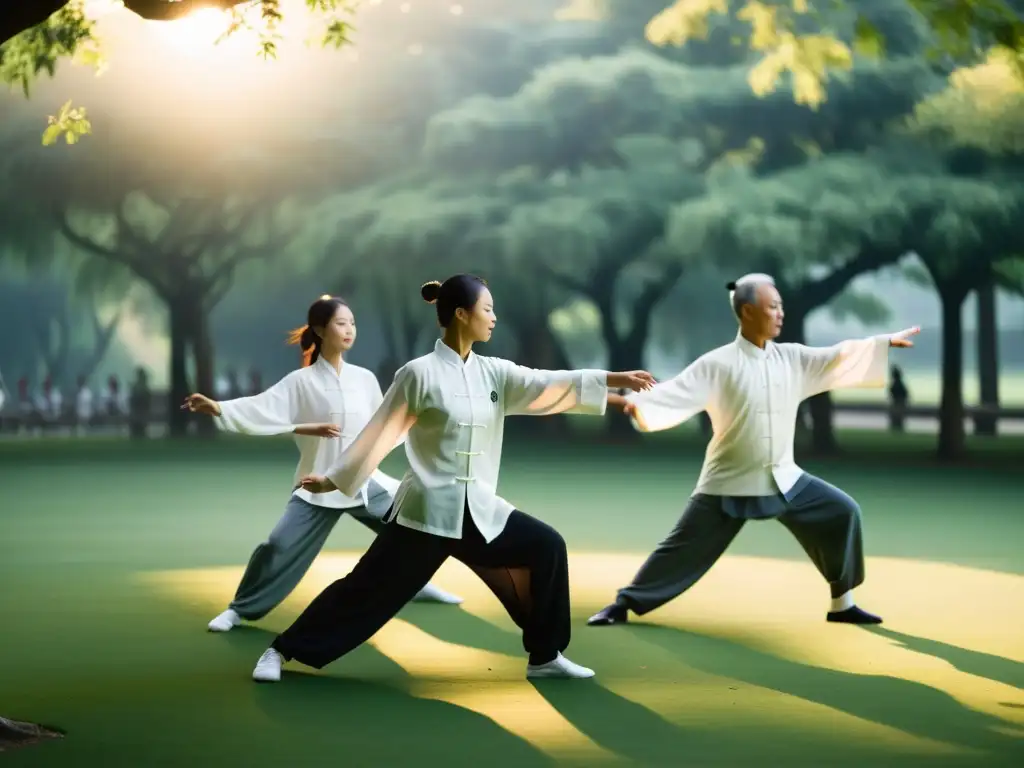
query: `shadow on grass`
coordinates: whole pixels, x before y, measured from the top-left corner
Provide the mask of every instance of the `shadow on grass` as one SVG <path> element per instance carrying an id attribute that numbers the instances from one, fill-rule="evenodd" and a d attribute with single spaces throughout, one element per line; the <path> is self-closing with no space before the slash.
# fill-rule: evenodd
<path id="1" fill-rule="evenodd" d="M 442 641 L 481 650 L 521 657 L 525 668 L 527 657 L 523 647 L 520 633 L 516 630 L 506 630 L 459 607 L 411 603 L 400 611 L 399 617 L 429 634 Z"/>
<path id="2" fill-rule="evenodd" d="M 962 672 L 1024 690 L 1024 664 L 1004 657 L 966 649 L 939 641 L 906 634 L 883 627 L 865 627 L 866 631 L 888 638 L 911 651 L 943 660 Z"/>
<path id="3" fill-rule="evenodd" d="M 390 684 L 288 670 L 279 684 L 254 685 L 254 701 L 267 717 L 293 731 L 303 754 L 317 757 L 315 764 L 339 763 L 348 766 L 418 765 L 425 766 L 454 765 L 523 768 L 555 765 L 549 757 L 525 740 L 507 731 L 489 718 L 454 704 L 415 696 L 401 683 Z M 297 764 L 303 763 L 297 750 Z"/>
<path id="4" fill-rule="evenodd" d="M 662 626 L 637 624 L 620 629 L 678 655 L 687 665 L 710 674 L 798 697 L 865 720 L 900 730 L 908 734 L 987 753 L 984 764 L 994 765 L 994 760 L 1013 762 L 1024 758 L 1024 738 L 1011 736 L 1000 730 L 1014 728 L 1010 722 L 968 708 L 946 693 L 920 683 L 893 677 L 856 674 L 802 664 L 757 651 L 739 643 Z"/>
<path id="5" fill-rule="evenodd" d="M 452 765 L 453 756 L 457 756 L 457 764 L 519 767 L 547 766 L 554 765 L 548 756 L 483 715 L 447 702 L 417 697 L 410 690 L 414 682 L 401 666 L 367 643 L 320 671 L 292 663 L 285 666 L 280 684 L 253 684 L 254 702 L 267 716 L 295 731 L 297 765 L 302 754 L 319 756 L 316 762 L 336 759 L 347 765 Z M 268 647 L 277 634 L 257 626 L 242 626 L 225 635 L 231 645 L 249 652 L 246 662 L 254 666 L 259 654 Z M 463 613 L 457 610 L 444 613 Z"/>

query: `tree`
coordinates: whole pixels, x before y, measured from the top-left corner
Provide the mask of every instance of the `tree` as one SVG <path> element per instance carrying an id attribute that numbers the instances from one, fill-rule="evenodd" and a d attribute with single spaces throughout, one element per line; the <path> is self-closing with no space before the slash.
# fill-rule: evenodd
<path id="1" fill-rule="evenodd" d="M 711 38 L 713 54 L 703 62 L 736 61 L 735 52 L 721 56 L 735 37 L 735 23 L 749 27 L 747 41 L 751 50 L 762 58 L 749 71 L 749 83 L 760 96 L 774 91 L 787 74 L 796 101 L 816 109 L 826 100 L 825 84 L 833 72 L 852 69 L 856 53 L 876 57 L 886 50 L 900 54 L 926 36 L 934 56 L 969 64 L 994 47 L 1010 52 L 1024 72 L 1024 24 L 1021 17 L 1023 0 L 964 0 L 953 4 L 919 0 L 875 2 L 868 0 L 747 0 L 742 5 L 728 0 L 675 0 L 647 24 L 646 37 L 657 46 L 682 45 Z M 11 3 L 0 15 L 0 76 L 27 87 L 40 72 L 53 72 L 59 60 L 84 53 L 96 61 L 95 13 L 112 5 L 104 0 L 44 0 L 36 3 Z M 249 26 L 259 32 L 258 52 L 274 57 L 280 37 L 278 30 L 285 15 L 297 12 L 298 3 L 276 0 L 124 0 L 123 7 L 145 19 L 165 21 L 184 18 L 202 9 L 222 9 L 232 13 L 231 33 Z M 614 41 L 635 28 L 622 0 L 571 0 L 561 9 L 560 18 L 606 22 L 603 28 Z M 323 42 L 336 48 L 351 44 L 351 5 L 340 0 L 306 0 L 305 7 L 324 19 Z M 493 8 L 507 18 L 535 18 L 544 7 L 542 2 L 509 4 L 495 0 Z M 581 53 L 595 52 L 594 43 L 581 40 L 575 44 Z M 716 18 L 725 17 L 731 24 L 725 31 Z M 644 3 L 643 10 L 650 12 L 656 5 Z M 73 120 L 61 127 L 76 128 Z M 607 42 L 596 43 L 598 53 Z"/>
<path id="2" fill-rule="evenodd" d="M 208 322 L 210 313 L 230 288 L 235 271 L 246 261 L 274 257 L 288 244 L 292 232 L 280 224 L 273 205 L 263 201 L 240 201 L 218 196 L 177 197 L 161 204 L 138 193 L 129 192 L 111 208 L 85 208 L 95 217 L 101 217 L 109 234 L 103 238 L 92 233 L 98 226 L 79 223 L 76 209 L 85 206 L 58 204 L 55 212 L 62 234 L 75 246 L 111 263 L 122 266 L 148 285 L 168 307 L 171 344 L 169 405 L 171 436 L 184 435 L 188 419 L 177 407 L 191 388 L 211 392 L 214 387 L 214 350 Z M 190 358 L 194 368 L 194 387 L 189 386 L 188 365 Z"/>
<path id="3" fill-rule="evenodd" d="M 901 202 L 884 165 L 861 155 L 834 155 L 760 179 L 741 172 L 711 190 L 710 195 L 680 204 L 672 213 L 665 238 L 675 249 L 711 259 L 734 277 L 748 271 L 764 271 L 774 276 L 786 306 L 786 319 L 781 340 L 804 344 L 806 318 L 815 310 L 843 298 L 840 310 L 879 317 L 878 300 L 848 295 L 848 286 L 855 277 L 897 261 L 907 250 L 903 242 Z M 812 444 L 817 453 L 834 452 L 837 448 L 832 427 L 831 401 L 827 393 L 811 399 L 809 404 L 813 422 Z"/>
<path id="4" fill-rule="evenodd" d="M 7 328 L 19 330 L 6 336 L 0 346 L 0 353 L 8 373 L 14 376 L 49 377 L 55 385 L 64 388 L 73 386 L 77 377 L 90 378 L 104 359 L 114 338 L 122 313 L 116 310 L 111 314 L 99 311 L 100 298 L 84 290 L 73 291 L 69 280 L 50 274 L 40 274 L 38 268 L 18 277 L 5 270 L 0 279 L 0 324 Z"/>
<path id="5" fill-rule="evenodd" d="M 420 343 L 425 331 L 422 301 L 412 287 L 433 279 L 444 279 L 448 270 L 454 271 L 470 234 L 493 214 L 495 202 L 483 187 L 455 186 L 437 183 L 416 168 L 407 173 L 392 177 L 330 200 L 324 207 L 330 211 L 334 233 L 327 245 L 319 271 L 350 292 L 356 290 L 372 295 L 377 306 L 388 308 L 378 317 L 383 326 L 386 350 L 378 376 L 388 382 L 399 366 L 422 352 Z M 477 197 L 469 192 L 479 190 L 482 196 Z"/>
<path id="6" fill-rule="evenodd" d="M 960 460 L 966 453 L 962 384 L 963 362 L 962 306 L 966 297 L 991 275 L 992 267 L 1013 257 L 1019 247 L 1019 220 L 1024 211 L 1024 188 L 1020 183 L 1005 180 L 922 175 L 903 179 L 897 184 L 901 198 L 909 213 L 907 235 L 908 243 L 924 264 L 939 295 L 942 305 L 943 336 L 942 345 L 942 391 L 940 405 L 940 430 L 938 450 L 941 459 Z"/>
<path id="7" fill-rule="evenodd" d="M 328 202 L 325 207 L 334 210 L 335 237 L 326 250 L 323 271 L 333 270 L 344 283 L 374 292 L 381 306 L 391 307 L 386 320 L 393 359 L 399 363 L 411 357 L 423 332 L 422 300 L 409 291 L 409 281 L 439 279 L 458 271 L 474 271 L 493 280 L 493 289 L 503 317 L 515 330 L 524 364 L 546 367 L 566 359 L 543 322 L 552 307 L 536 300 L 543 294 L 524 272 L 523 265 L 502 260 L 500 229 L 517 201 L 537 196 L 533 182 L 508 174 L 499 177 L 471 176 L 440 176 L 420 167 Z"/>
<path id="8" fill-rule="evenodd" d="M 613 165 L 622 161 L 615 144 L 622 136 L 654 135 L 680 142 L 680 147 L 667 150 L 692 152 L 706 167 L 728 152 L 748 149 L 753 138 L 760 144 L 758 169 L 763 172 L 802 162 L 811 153 L 863 149 L 879 140 L 894 120 L 905 118 L 924 95 L 940 88 L 944 82 L 920 59 L 860 64 L 846 78 L 831 83 L 829 103 L 814 113 L 795 103 L 785 93 L 756 98 L 746 85 L 746 66 L 719 68 L 689 67 L 667 59 L 653 51 L 628 49 L 614 55 L 587 59 L 569 58 L 538 69 L 512 97 L 476 96 L 436 115 L 427 126 L 423 149 L 426 161 L 444 172 L 512 169 L 525 164 L 549 172 L 559 169 L 576 171 L 583 165 Z"/>
<path id="9" fill-rule="evenodd" d="M 236 271 L 247 262 L 277 256 L 297 231 L 294 219 L 286 222 L 286 213 L 265 181 L 260 184 L 264 171 L 259 164 L 250 162 L 245 173 L 211 173 L 208 169 L 185 166 L 159 152 L 150 153 L 151 146 L 127 133 L 109 134 L 86 150 L 27 151 L 11 162 L 22 171 L 22 209 L 36 215 L 43 211 L 69 244 L 93 259 L 92 285 L 127 275 L 149 286 L 167 308 L 171 342 L 169 404 L 171 434 L 184 434 L 188 416 L 177 407 L 190 389 L 188 362 L 193 363 L 196 389 L 213 390 L 213 345 L 209 330 L 209 314 L 229 289 Z"/>
<path id="10" fill-rule="evenodd" d="M 921 60 L 859 64 L 849 77 L 832 83 L 832 98 L 822 109 L 810 112 L 782 93 L 759 99 L 748 89 L 746 64 L 717 67 L 687 67 L 652 50 L 631 49 L 590 59 L 570 58 L 538 69 L 513 96 L 475 96 L 435 116 L 427 126 L 423 156 L 440 173 L 468 174 L 485 169 L 498 172 L 527 167 L 548 180 L 544 198 L 515 210 L 506 229 L 518 233 L 509 243 L 548 270 L 545 258 L 557 252 L 572 273 L 551 276 L 564 288 L 598 302 L 602 333 L 615 365 L 643 354 L 636 339 L 646 340 L 651 315 L 634 314 L 636 321 L 620 320 L 617 294 L 627 293 L 641 304 L 652 296 L 652 310 L 680 275 L 679 263 L 670 257 L 659 261 L 667 271 L 659 273 L 647 248 L 659 240 L 665 204 L 700 194 L 703 184 L 699 175 L 739 165 L 765 173 L 803 163 L 807 157 L 838 149 L 859 150 L 883 135 L 892 121 L 908 115 L 921 96 L 938 89 L 943 81 Z M 628 152 L 645 146 L 656 148 L 645 157 L 646 168 L 672 167 L 674 189 L 658 189 L 651 205 L 639 186 L 627 189 L 617 178 L 643 179 Z M 638 258 L 651 273 L 647 288 L 658 292 L 654 296 L 632 285 L 627 265 Z M 599 256 L 585 233 L 602 226 L 615 233 Z M 594 206 L 603 193 L 606 211 Z M 619 285 L 611 281 L 627 275 Z"/>
<path id="11" fill-rule="evenodd" d="M 646 37 L 657 45 L 686 45 L 690 40 L 706 38 L 714 15 L 728 15 L 749 24 L 749 46 L 762 57 L 750 71 L 749 82 L 755 92 L 762 95 L 773 92 L 784 80 L 791 88 L 795 101 L 817 110 L 827 99 L 825 84 L 836 71 L 851 70 L 856 53 L 876 57 L 885 51 L 887 39 L 878 22 L 879 4 L 865 0 L 755 0 L 677 0 L 650 20 Z M 931 58 L 971 64 L 983 58 L 993 48 L 1006 51 L 1016 62 L 1018 74 L 1024 76 L 1024 4 L 1019 0 L 965 0 L 956 3 L 910 0 L 899 11 L 912 8 L 929 33 Z M 834 8 L 847 10 L 850 23 L 833 31 L 822 24 L 830 10 L 829 21 L 836 23 Z M 887 0 L 881 12 L 891 18 L 896 0 Z"/>
<path id="12" fill-rule="evenodd" d="M 379 375 L 386 380 L 399 364 L 421 352 L 420 342 L 431 323 L 420 299 L 410 286 L 458 272 L 473 272 L 488 279 L 501 321 L 491 347 L 496 355 L 504 350 L 523 365 L 556 370 L 573 367 L 552 324 L 551 315 L 568 298 L 565 290 L 536 273 L 534 253 L 527 257 L 508 245 L 518 223 L 517 216 L 525 207 L 551 201 L 551 194 L 536 172 L 528 169 L 500 174 L 443 175 L 422 167 L 327 203 L 333 211 L 337 235 L 327 251 L 322 273 L 333 269 L 346 284 L 374 294 L 378 305 L 389 307 L 381 316 L 386 328 L 390 362 Z M 524 430 L 560 431 L 565 428 L 565 419 L 517 422 Z M 349 264 L 359 264 L 357 272 L 350 269 Z"/>
<path id="13" fill-rule="evenodd" d="M 95 296 L 87 295 L 74 302 L 68 300 L 67 285 L 46 281 L 32 286 L 19 286 L 20 299 L 26 299 L 47 316 L 45 321 L 31 325 L 32 343 L 41 360 L 44 375 L 52 380 L 56 386 L 71 387 L 78 376 L 90 379 L 108 351 L 122 317 L 122 310 L 118 309 L 109 319 L 104 319 L 99 312 Z"/>
<path id="14" fill-rule="evenodd" d="M 1018 77 L 1014 60 L 1004 51 L 995 51 L 980 65 L 961 68 L 953 72 L 945 89 L 923 101 L 908 121 L 909 132 L 928 141 L 947 156 L 947 164 L 953 172 L 965 175 L 981 175 L 1010 168 L 1019 170 L 1024 159 L 1024 80 Z M 978 268 L 983 273 L 977 284 L 978 368 L 980 405 L 993 410 L 999 408 L 999 372 L 996 291 L 999 280 L 992 264 L 986 263 Z M 975 430 L 979 435 L 996 435 L 998 418 L 993 411 L 975 416 Z"/>
<path id="15" fill-rule="evenodd" d="M 704 181 L 681 161 L 666 161 L 665 141 L 652 137 L 636 136 L 622 139 L 615 150 L 626 159 L 623 167 L 603 168 L 583 167 L 577 175 L 561 173 L 539 180 L 537 198 L 514 208 L 500 230 L 506 253 L 524 269 L 533 270 L 565 291 L 592 302 L 600 317 L 600 330 L 607 354 L 607 368 L 614 370 L 630 370 L 642 367 L 654 311 L 683 273 L 687 265 L 668 249 L 659 247 L 670 203 L 701 193 Z M 622 419 L 609 419 L 612 429 L 624 435 L 632 433 Z"/>

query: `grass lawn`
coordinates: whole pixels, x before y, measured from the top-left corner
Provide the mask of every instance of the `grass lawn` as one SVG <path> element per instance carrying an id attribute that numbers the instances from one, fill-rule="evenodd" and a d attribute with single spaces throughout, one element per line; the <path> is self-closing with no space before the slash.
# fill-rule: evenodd
<path id="1" fill-rule="evenodd" d="M 545 765 L 746 766 L 1024 766 L 1024 517 L 1018 461 L 1024 442 L 1007 438 L 976 446 L 979 459 L 967 467 L 934 466 L 927 459 L 934 437 L 843 434 L 847 457 L 803 464 L 856 496 L 864 509 L 869 581 L 858 591 L 861 604 L 887 617 L 877 631 L 825 624 L 827 590 L 791 536 L 777 523 L 748 524 L 723 560 L 688 594 L 628 627 L 586 628 L 584 618 L 607 602 L 674 522 L 700 468 L 699 443 L 687 437 L 646 441 L 635 447 L 582 443 L 507 444 L 501 491 L 516 504 L 560 528 L 570 545 L 575 620 L 571 658 L 598 670 L 595 681 L 526 683 L 519 635 L 494 598 L 459 563 L 447 563 L 435 581 L 467 598 L 463 607 L 411 605 L 366 645 L 321 672 L 295 667 L 278 686 L 257 686 L 248 677 L 259 653 L 325 584 L 345 573 L 371 539 L 361 525 L 343 519 L 297 593 L 261 623 L 222 636 L 205 633 L 205 623 L 226 605 L 253 546 L 267 536 L 286 499 L 295 454 L 287 441 L 259 440 L 194 443 L 38 440 L 0 444 L 0 648 L 0 715 L 59 727 L 66 738 L 0 754 L 5 766 L 199 767 L 204 766 L 478 766 L 520 768 Z M 398 474 L 404 459 L 395 455 L 385 466 Z"/>

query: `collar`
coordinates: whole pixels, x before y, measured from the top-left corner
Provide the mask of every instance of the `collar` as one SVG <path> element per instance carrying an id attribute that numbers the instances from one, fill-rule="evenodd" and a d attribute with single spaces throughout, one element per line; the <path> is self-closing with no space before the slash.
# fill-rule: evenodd
<path id="1" fill-rule="evenodd" d="M 447 345 L 440 338 L 435 341 L 435 347 L 434 351 L 437 356 L 446 363 L 460 367 L 468 366 L 476 359 L 474 354 L 471 350 L 464 364 L 458 353 Z"/>
<path id="2" fill-rule="evenodd" d="M 771 354 L 774 342 L 767 341 L 764 349 L 759 348 L 743 337 L 741 332 L 738 332 L 734 343 L 743 353 L 756 359 L 763 359 L 767 357 Z"/>
<path id="3" fill-rule="evenodd" d="M 343 376 L 347 366 L 347 365 L 343 359 L 339 370 L 335 370 L 332 365 L 322 358 L 318 358 L 313 367 L 335 379 L 339 379 Z"/>

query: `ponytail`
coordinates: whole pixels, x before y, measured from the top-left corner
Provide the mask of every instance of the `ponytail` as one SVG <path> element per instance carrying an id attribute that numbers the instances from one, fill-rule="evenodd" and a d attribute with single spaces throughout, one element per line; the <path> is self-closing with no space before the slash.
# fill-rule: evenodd
<path id="1" fill-rule="evenodd" d="M 287 342 L 292 345 L 298 345 L 302 351 L 302 363 L 303 367 L 307 367 L 316 362 L 319 357 L 321 340 L 309 325 L 305 325 L 290 332 Z"/>

